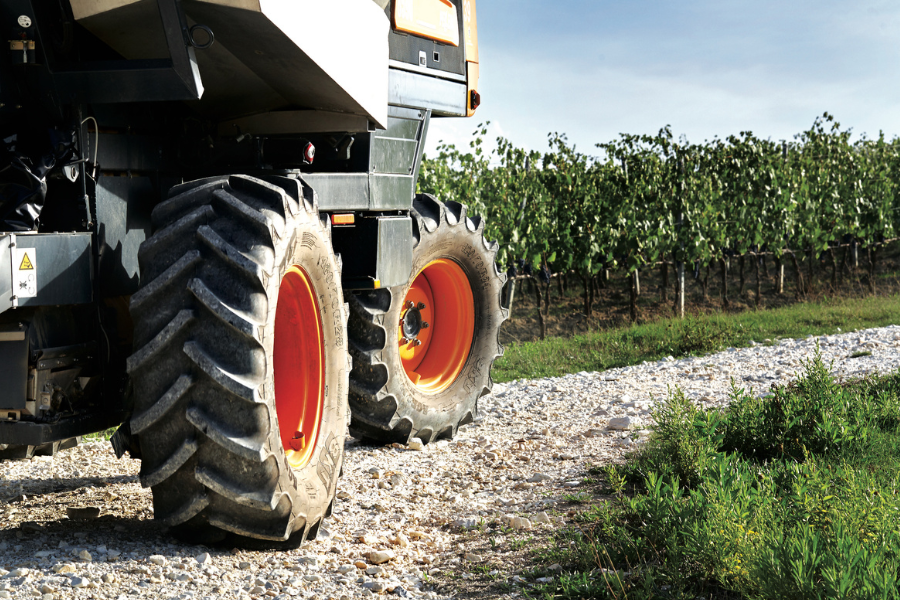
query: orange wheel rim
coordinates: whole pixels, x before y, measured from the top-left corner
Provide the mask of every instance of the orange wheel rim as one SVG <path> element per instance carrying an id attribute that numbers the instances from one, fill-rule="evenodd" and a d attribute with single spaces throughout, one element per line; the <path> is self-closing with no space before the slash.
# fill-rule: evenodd
<path id="1" fill-rule="evenodd" d="M 273 357 L 275 401 L 282 443 L 289 463 L 294 468 L 300 468 L 308 464 L 317 441 L 323 409 L 324 358 L 323 329 L 316 296 L 307 273 L 300 266 L 293 266 L 287 272 L 281 282 L 276 308 L 274 348 Z"/>
<path id="2" fill-rule="evenodd" d="M 398 332 L 401 362 L 410 381 L 419 389 L 427 393 L 435 393 L 445 390 L 456 380 L 468 359 L 474 335 L 474 300 L 469 280 L 459 265 L 450 259 L 437 259 L 427 264 L 415 277 L 403 301 Z"/>

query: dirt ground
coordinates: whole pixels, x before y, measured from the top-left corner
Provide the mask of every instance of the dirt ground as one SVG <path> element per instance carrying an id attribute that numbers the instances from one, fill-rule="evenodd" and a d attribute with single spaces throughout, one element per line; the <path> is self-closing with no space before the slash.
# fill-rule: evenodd
<path id="1" fill-rule="evenodd" d="M 592 314 L 589 318 L 584 315 L 583 284 L 580 278 L 573 275 L 563 278 L 563 293 L 560 297 L 560 282 L 556 276 L 550 282 L 550 314 L 545 317 L 546 336 L 551 337 L 565 337 L 625 325 L 631 322 L 629 305 L 630 279 L 621 271 L 611 271 L 607 282 L 602 282 L 599 276 L 595 279 L 599 288 L 595 290 Z M 812 285 L 808 286 L 808 262 L 805 255 L 799 266 L 808 289 L 804 294 L 798 294 L 796 272 L 789 259 L 784 261 L 784 293 L 776 293 L 777 266 L 772 257 L 766 257 L 760 271 L 760 309 L 775 308 L 801 302 L 837 297 L 861 297 L 869 294 L 869 265 L 865 251 L 860 250 L 858 268 L 854 269 L 843 263 L 843 249 L 835 252 L 837 265 L 836 286 L 831 286 L 832 264 L 827 253 L 813 265 Z M 756 284 L 752 258 L 747 257 L 744 264 L 745 280 L 742 291 L 740 284 L 740 258 L 730 258 L 728 270 L 728 307 L 723 309 L 721 267 L 717 264 L 701 269 L 697 280 L 690 265 L 686 266 L 685 283 L 685 313 L 692 314 L 732 313 L 756 309 Z M 502 326 L 500 343 L 532 341 L 540 337 L 534 286 L 531 281 L 520 279 L 516 287 L 510 319 Z M 670 265 L 667 302 L 661 302 L 663 277 L 660 267 L 640 272 L 641 293 L 638 299 L 638 322 L 648 322 L 672 316 L 675 297 L 675 270 Z M 894 294 L 900 292 L 900 243 L 895 242 L 879 251 L 876 262 L 875 285 L 877 294 Z M 703 281 L 708 275 L 707 292 L 703 294 Z"/>

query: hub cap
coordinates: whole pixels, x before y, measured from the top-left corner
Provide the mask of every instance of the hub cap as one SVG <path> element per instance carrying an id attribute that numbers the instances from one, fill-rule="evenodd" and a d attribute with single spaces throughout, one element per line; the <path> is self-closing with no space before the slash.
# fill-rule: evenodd
<path id="1" fill-rule="evenodd" d="M 408 378 L 420 390 L 430 393 L 437 393 L 449 387 L 458 377 L 468 359 L 474 335 L 474 303 L 472 291 L 467 277 L 459 265 L 450 259 L 438 259 L 431 262 L 415 277 L 404 300 L 398 331 L 401 361 Z"/>
<path id="2" fill-rule="evenodd" d="M 322 416 L 324 376 L 324 348 L 320 312 L 313 287 L 305 270 L 298 266 L 293 266 L 287 272 L 281 282 L 276 309 L 273 365 L 274 373 L 275 400 L 281 439 L 288 461 L 293 468 L 300 468 L 308 464 L 316 443 Z"/>

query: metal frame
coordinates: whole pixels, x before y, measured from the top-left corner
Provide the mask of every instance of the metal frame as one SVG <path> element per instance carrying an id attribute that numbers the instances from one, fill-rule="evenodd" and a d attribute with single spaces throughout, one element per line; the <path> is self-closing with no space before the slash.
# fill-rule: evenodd
<path id="1" fill-rule="evenodd" d="M 170 56 L 170 59 L 100 61 L 80 63 L 76 69 L 49 70 L 63 102 L 72 103 L 122 103 L 156 101 L 197 100 L 203 95 L 203 87 L 184 13 L 178 0 L 156 0 Z"/>

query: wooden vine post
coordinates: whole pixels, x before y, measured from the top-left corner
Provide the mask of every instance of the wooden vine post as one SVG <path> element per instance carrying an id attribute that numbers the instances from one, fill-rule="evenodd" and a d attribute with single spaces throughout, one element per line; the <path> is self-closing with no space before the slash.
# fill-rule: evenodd
<path id="1" fill-rule="evenodd" d="M 684 300 L 685 290 L 684 247 L 684 243 L 682 237 L 684 222 L 685 167 L 683 158 L 679 158 L 678 167 L 680 175 L 679 188 L 679 209 L 677 225 L 677 239 L 679 239 L 679 246 L 680 254 L 675 262 L 676 272 L 676 317 L 684 319 L 685 299 Z"/>

